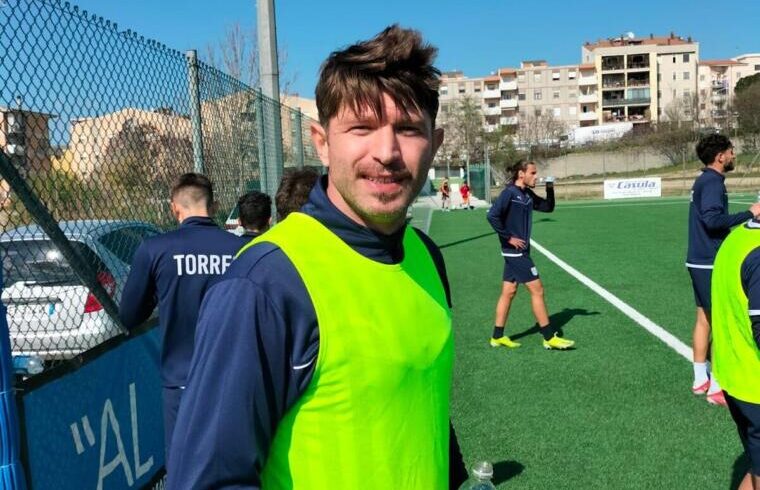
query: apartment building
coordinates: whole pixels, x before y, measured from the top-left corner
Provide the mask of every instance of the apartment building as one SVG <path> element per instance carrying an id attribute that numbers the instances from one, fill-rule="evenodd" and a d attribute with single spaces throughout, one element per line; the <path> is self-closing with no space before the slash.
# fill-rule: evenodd
<path id="1" fill-rule="evenodd" d="M 688 111 L 689 103 L 697 93 L 697 62 L 699 54 L 699 45 L 690 38 L 684 39 L 672 33 L 666 37 L 636 38 L 631 32 L 624 36 L 584 44 L 582 48 L 582 60 L 584 64 L 594 66 L 597 82 L 597 107 L 601 108 L 597 115 L 597 124 L 625 121 L 642 124 L 665 119 L 678 107 L 681 112 Z"/>
<path id="2" fill-rule="evenodd" d="M 690 38 L 675 35 L 637 37 L 632 32 L 622 36 L 585 43 L 581 48 L 581 64 L 550 66 L 545 60 L 523 61 L 518 68 L 500 68 L 488 76 L 471 78 L 458 71 L 443 73 L 440 92 L 442 118 L 460 97 L 471 97 L 481 101 L 484 127 L 488 132 L 503 127 L 515 127 L 530 115 L 551 115 L 567 129 L 618 122 L 630 122 L 637 126 L 643 126 L 670 118 L 689 119 L 696 117 L 705 124 L 720 125 L 729 113 L 728 103 L 734 95 L 734 88 L 739 79 L 760 72 L 760 53 L 746 54 L 727 60 L 699 60 L 699 44 Z"/>
<path id="3" fill-rule="evenodd" d="M 445 119 L 446 115 L 452 110 L 453 106 L 458 100 L 469 96 L 475 100 L 480 101 L 484 108 L 484 116 L 487 117 L 494 111 L 485 111 L 488 106 L 484 97 L 483 90 L 485 77 L 475 78 L 466 77 L 461 71 L 450 71 L 448 72 L 443 72 L 441 76 L 439 90 L 439 115 Z"/>
<path id="4" fill-rule="evenodd" d="M 699 119 L 706 124 L 719 127 L 724 125 L 731 114 L 730 103 L 735 94 L 735 86 L 741 78 L 760 73 L 760 53 L 741 55 L 732 59 L 722 60 L 706 60 L 698 62 Z"/>
<path id="5" fill-rule="evenodd" d="M 563 126 L 567 128 L 577 127 L 579 123 L 578 113 L 579 75 L 579 65 L 551 66 L 544 60 L 523 61 L 519 70 L 516 70 L 517 99 L 522 117 L 530 115 L 537 117 L 544 115 L 550 115 Z"/>

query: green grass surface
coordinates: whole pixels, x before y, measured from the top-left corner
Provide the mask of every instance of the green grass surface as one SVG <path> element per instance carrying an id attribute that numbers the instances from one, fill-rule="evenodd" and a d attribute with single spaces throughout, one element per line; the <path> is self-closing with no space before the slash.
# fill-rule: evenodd
<path id="1" fill-rule="evenodd" d="M 503 263 L 497 240 L 481 211 L 434 213 L 430 233 L 444 253 L 452 289 L 457 354 L 452 397 L 452 417 L 468 465 L 481 458 L 494 463 L 497 488 L 732 488 L 745 468 L 738 438 L 727 410 L 709 405 L 689 392 L 693 372 L 690 363 L 535 250 L 532 254 L 544 283 L 551 321 L 563 327 L 566 336 L 577 341 L 577 349 L 569 352 L 544 352 L 530 309 L 527 290 L 519 290 L 507 326 L 507 333 L 524 344 L 516 350 L 488 347 L 495 303 L 500 289 Z M 558 206 L 553 214 L 534 213 L 534 240 L 688 344 L 694 320 L 693 294 L 685 267 L 687 202 L 684 198 L 617 202 L 575 202 Z"/>

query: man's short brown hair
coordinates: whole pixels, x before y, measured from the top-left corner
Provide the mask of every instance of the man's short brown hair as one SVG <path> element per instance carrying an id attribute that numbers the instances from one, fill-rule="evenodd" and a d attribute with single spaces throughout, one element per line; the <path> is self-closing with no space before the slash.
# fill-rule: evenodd
<path id="1" fill-rule="evenodd" d="M 278 221 L 281 221 L 291 213 L 299 210 L 308 200 L 309 195 L 312 189 L 319 178 L 319 174 L 316 170 L 308 168 L 301 169 L 289 169 L 285 171 L 275 196 L 275 202 L 277 211 Z"/>
<path id="2" fill-rule="evenodd" d="M 204 204 L 208 210 L 212 209 L 214 199 L 213 194 L 213 186 L 209 178 L 204 175 L 196 173 L 185 173 L 178 177 L 175 181 L 171 189 L 170 196 L 172 200 L 185 207 L 191 207 Z"/>
<path id="3" fill-rule="evenodd" d="M 346 107 L 358 114 L 365 108 L 370 108 L 379 119 L 383 112 L 383 93 L 388 94 L 400 110 L 407 116 L 410 109 L 428 113 L 434 125 L 439 106 L 438 95 L 440 71 L 432 65 L 438 49 L 423 42 L 421 34 L 415 30 L 402 28 L 395 24 L 387 28 L 370 40 L 355 44 L 341 51 L 334 51 L 322 65 L 316 91 L 316 102 L 321 124 L 326 127 L 330 119 Z"/>

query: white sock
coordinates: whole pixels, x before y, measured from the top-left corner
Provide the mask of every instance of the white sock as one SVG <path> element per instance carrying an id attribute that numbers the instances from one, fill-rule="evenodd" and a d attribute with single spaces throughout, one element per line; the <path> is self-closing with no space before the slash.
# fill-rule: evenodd
<path id="1" fill-rule="evenodd" d="M 704 362 L 693 362 L 694 377 L 694 381 L 693 385 L 695 388 L 700 386 L 708 381 L 708 363 Z"/>
<path id="2" fill-rule="evenodd" d="M 708 395 L 714 394 L 722 390 L 722 389 L 719 384 L 717 378 L 713 377 L 712 376 L 710 386 L 708 391 Z"/>

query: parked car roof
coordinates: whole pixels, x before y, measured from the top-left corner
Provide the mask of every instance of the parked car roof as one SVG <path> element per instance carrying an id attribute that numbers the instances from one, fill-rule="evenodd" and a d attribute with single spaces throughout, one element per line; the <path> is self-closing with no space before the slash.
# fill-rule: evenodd
<path id="1" fill-rule="evenodd" d="M 59 222 L 59 225 L 65 236 L 71 239 L 75 239 L 85 237 L 96 237 L 127 226 L 156 226 L 150 223 L 132 220 L 70 220 Z M 48 236 L 40 226 L 36 224 L 32 224 L 11 229 L 5 232 L 0 235 L 0 241 L 47 239 Z"/>

